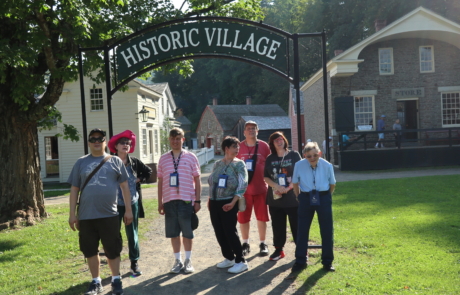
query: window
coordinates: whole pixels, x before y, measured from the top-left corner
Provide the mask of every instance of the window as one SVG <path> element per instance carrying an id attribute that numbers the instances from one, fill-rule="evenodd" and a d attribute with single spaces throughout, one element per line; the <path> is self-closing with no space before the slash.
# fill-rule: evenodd
<path id="1" fill-rule="evenodd" d="M 391 48 L 380 48 L 379 51 L 379 70 L 381 75 L 390 75 L 394 73 L 393 68 L 393 49 Z"/>
<path id="2" fill-rule="evenodd" d="M 102 89 L 100 88 L 92 88 L 94 89 L 90 89 L 90 97 L 91 111 L 102 111 L 103 109 L 103 100 Z"/>
<path id="3" fill-rule="evenodd" d="M 460 126 L 460 92 L 455 92 L 451 93 L 442 93 L 442 126 L 445 127 Z"/>
<path id="4" fill-rule="evenodd" d="M 154 135 L 155 133 L 154 137 L 155 145 L 155 154 L 158 154 L 159 148 L 158 130 L 154 130 Z"/>
<path id="5" fill-rule="evenodd" d="M 154 148 L 153 143 L 153 139 L 152 130 L 149 130 L 149 143 L 150 155 L 154 154 L 153 153 Z"/>
<path id="6" fill-rule="evenodd" d="M 430 72 L 434 72 L 434 61 L 433 46 L 420 46 L 419 50 L 420 52 L 420 71 L 421 73 Z"/>
<path id="7" fill-rule="evenodd" d="M 147 131 L 146 129 L 142 129 L 142 141 L 143 155 L 146 156 L 147 156 L 148 152 L 147 147 Z"/>
<path id="8" fill-rule="evenodd" d="M 362 96 L 360 97 L 354 97 L 354 111 L 355 125 L 357 130 L 370 130 L 374 129 L 373 119 L 374 117 L 374 96 Z"/>

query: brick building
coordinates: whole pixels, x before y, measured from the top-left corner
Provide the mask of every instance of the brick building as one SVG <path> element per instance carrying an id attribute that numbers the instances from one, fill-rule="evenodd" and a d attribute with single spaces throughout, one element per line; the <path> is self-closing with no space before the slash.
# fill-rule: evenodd
<path id="1" fill-rule="evenodd" d="M 371 36 L 343 52 L 338 51 L 336 56 L 327 63 L 328 79 L 329 130 L 336 147 L 338 140 L 337 135 L 345 131 L 375 131 L 375 124 L 382 114 L 386 114 L 386 128 L 391 129 L 395 119 L 400 119 L 403 129 L 416 129 L 460 127 L 460 25 L 422 7 L 385 26 L 385 21 L 376 21 L 376 32 Z M 324 139 L 324 107 L 322 71 L 318 71 L 301 87 L 304 97 L 305 119 L 306 137 L 321 143 Z M 422 136 L 420 132 L 406 133 L 406 137 L 416 140 Z M 337 163 L 337 152 L 330 161 Z"/>
<path id="2" fill-rule="evenodd" d="M 253 116 L 270 117 L 287 116 L 286 112 L 278 105 L 274 104 L 260 105 L 252 105 L 250 97 L 246 97 L 246 105 L 217 105 L 217 99 L 213 99 L 213 105 L 208 105 L 203 112 L 196 130 L 198 143 L 199 148 L 214 145 L 217 154 L 221 153 L 220 146 L 223 138 L 228 135 L 237 136 L 234 129 L 242 116 Z M 273 127 L 276 128 L 276 123 Z"/>

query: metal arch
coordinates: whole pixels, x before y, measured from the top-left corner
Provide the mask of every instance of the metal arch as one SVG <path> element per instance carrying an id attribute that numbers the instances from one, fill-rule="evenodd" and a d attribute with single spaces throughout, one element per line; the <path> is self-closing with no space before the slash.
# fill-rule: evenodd
<path id="1" fill-rule="evenodd" d="M 265 29 L 267 30 L 291 39 L 293 38 L 293 34 L 291 34 L 285 31 L 280 29 L 260 22 L 256 22 L 244 19 L 229 17 L 197 17 L 193 18 L 187 18 L 177 19 L 165 22 L 148 27 L 138 31 L 119 40 L 109 46 L 110 50 L 114 48 L 123 43 L 127 42 L 131 39 L 144 34 L 153 30 L 172 25 L 180 23 L 194 22 L 207 21 L 224 21 L 238 23 L 242 23 Z M 321 36 L 321 33 L 311 33 L 313 34 L 317 34 L 317 36 Z"/>
<path id="2" fill-rule="evenodd" d="M 119 90 L 125 85 L 137 77 L 156 68 L 172 63 L 180 61 L 193 59 L 216 58 L 234 60 L 240 61 L 261 67 L 281 77 L 292 84 L 295 79 L 273 68 L 269 67 L 264 64 L 256 62 L 256 61 L 235 56 L 229 56 L 213 54 L 207 54 L 205 55 L 201 55 L 181 57 L 176 58 L 164 61 L 146 68 L 127 78 L 122 82 L 112 89 L 111 93 L 112 95 Z"/>

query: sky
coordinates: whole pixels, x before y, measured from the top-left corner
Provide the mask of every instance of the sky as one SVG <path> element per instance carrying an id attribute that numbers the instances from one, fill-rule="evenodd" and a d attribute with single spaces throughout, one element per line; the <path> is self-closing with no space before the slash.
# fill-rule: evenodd
<path id="1" fill-rule="evenodd" d="M 174 5 L 178 10 L 182 4 L 184 0 L 170 0 Z M 186 8 L 189 6 L 186 4 L 185 3 L 184 8 Z"/>

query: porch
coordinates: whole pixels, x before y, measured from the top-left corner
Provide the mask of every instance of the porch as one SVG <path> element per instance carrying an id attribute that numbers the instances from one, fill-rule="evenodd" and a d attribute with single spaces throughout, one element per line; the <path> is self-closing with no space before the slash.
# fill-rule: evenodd
<path id="1" fill-rule="evenodd" d="M 339 141 L 338 158 L 339 170 L 345 171 L 381 170 L 403 168 L 410 168 L 460 165 L 460 135 L 459 128 L 437 128 L 435 129 L 414 129 L 397 131 L 391 130 L 382 132 L 378 131 L 356 132 L 343 132 L 339 133 Z M 385 139 L 380 141 L 384 147 L 380 148 L 375 147 L 378 137 L 378 133 L 385 133 Z M 344 142 L 344 133 L 351 139 L 347 142 Z"/>

